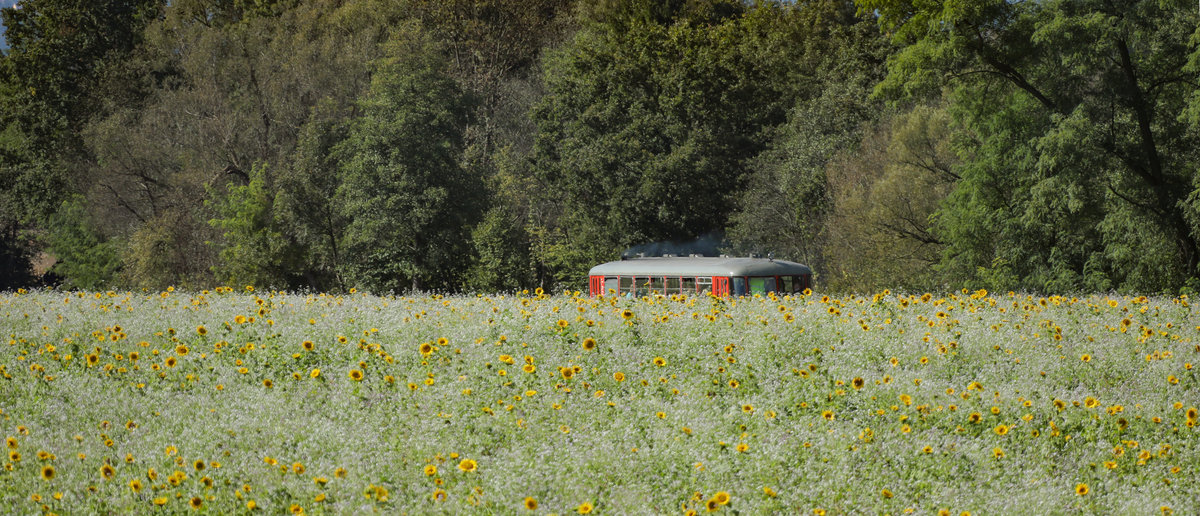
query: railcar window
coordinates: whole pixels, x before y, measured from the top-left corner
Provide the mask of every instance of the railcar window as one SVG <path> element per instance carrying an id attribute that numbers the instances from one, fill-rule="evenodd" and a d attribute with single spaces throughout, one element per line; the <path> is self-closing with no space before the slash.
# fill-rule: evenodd
<path id="1" fill-rule="evenodd" d="M 746 295 L 747 291 L 747 286 L 745 277 L 736 277 L 732 279 L 732 294 L 736 296 L 742 296 Z"/>
<path id="2" fill-rule="evenodd" d="M 608 294 L 611 290 L 614 294 L 617 290 L 618 286 L 618 277 L 605 277 L 604 284 L 605 294 Z"/>
<path id="3" fill-rule="evenodd" d="M 750 277 L 749 280 L 750 294 L 764 294 L 766 291 L 765 278 L 759 277 Z"/>
<path id="4" fill-rule="evenodd" d="M 781 276 L 780 279 L 780 285 L 779 291 L 787 293 L 793 292 L 793 277 L 789 276 Z"/>
<path id="5" fill-rule="evenodd" d="M 696 291 L 696 278 L 689 277 L 685 277 L 681 279 L 681 289 L 683 293 L 688 294 L 694 294 Z"/>
<path id="6" fill-rule="evenodd" d="M 773 277 L 764 278 L 765 288 L 766 292 L 773 292 L 777 291 L 776 279 Z"/>
<path id="7" fill-rule="evenodd" d="M 680 278 L 676 277 L 667 277 L 663 279 L 665 280 L 664 293 L 668 295 L 680 293 Z"/>
<path id="8" fill-rule="evenodd" d="M 636 296 L 641 297 L 647 295 L 649 292 L 650 282 L 650 278 L 646 277 L 638 277 L 635 279 L 636 289 Z"/>
<path id="9" fill-rule="evenodd" d="M 619 293 L 623 295 L 629 293 L 633 292 L 634 278 L 627 276 L 623 276 L 619 278 Z"/>
<path id="10" fill-rule="evenodd" d="M 660 294 L 664 293 L 664 277 L 653 277 L 651 280 L 650 290 L 655 293 L 659 293 Z"/>
<path id="11" fill-rule="evenodd" d="M 695 279 L 696 283 L 696 290 L 701 294 L 712 291 L 712 277 L 698 277 Z"/>

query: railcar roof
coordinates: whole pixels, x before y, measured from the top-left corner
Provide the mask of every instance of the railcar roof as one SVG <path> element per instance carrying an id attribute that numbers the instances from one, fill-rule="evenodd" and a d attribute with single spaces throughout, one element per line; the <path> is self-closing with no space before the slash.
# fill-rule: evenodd
<path id="1" fill-rule="evenodd" d="M 755 276 L 807 275 L 813 273 L 808 266 L 790 261 L 740 257 L 645 257 L 609 262 L 595 266 L 590 270 L 589 275 L 600 276 Z"/>

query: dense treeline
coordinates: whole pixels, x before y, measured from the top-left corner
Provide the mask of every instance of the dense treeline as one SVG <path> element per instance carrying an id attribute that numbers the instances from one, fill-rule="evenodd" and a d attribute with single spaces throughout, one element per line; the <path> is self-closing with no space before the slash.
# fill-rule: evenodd
<path id="1" fill-rule="evenodd" d="M 735 0 L 24 0 L 1 14 L 10 48 L 0 59 L 0 289 L 46 282 L 81 288 L 249 284 L 291 289 L 492 290 L 583 285 L 585 269 L 638 244 L 724 236 L 729 252 L 768 253 L 814 265 L 824 289 L 987 287 L 991 289 L 1193 291 L 1200 287 L 1200 16 L 1192 1 L 1155 0 L 1115 3 L 1096 0 L 911 2 L 906 0 L 739 1 Z"/>

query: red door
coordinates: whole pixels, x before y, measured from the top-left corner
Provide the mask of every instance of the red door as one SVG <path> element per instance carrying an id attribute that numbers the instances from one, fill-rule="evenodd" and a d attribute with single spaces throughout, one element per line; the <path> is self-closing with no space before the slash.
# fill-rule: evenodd
<path id="1" fill-rule="evenodd" d="M 714 295 L 721 297 L 729 296 L 729 277 L 713 277 L 713 291 Z"/>

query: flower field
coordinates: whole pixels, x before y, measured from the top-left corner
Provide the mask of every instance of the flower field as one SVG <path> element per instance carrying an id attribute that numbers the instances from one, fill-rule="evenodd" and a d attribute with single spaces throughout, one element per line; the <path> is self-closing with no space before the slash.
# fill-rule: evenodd
<path id="1" fill-rule="evenodd" d="M 281 294 L 223 288 L 207 292 L 20 292 L 0 296 L 0 435 L 5 439 L 0 474 L 0 513 L 492 513 L 507 514 L 860 513 L 969 514 L 1024 513 L 1189 514 L 1200 510 L 1200 432 L 1197 423 L 1200 320 L 1186 297 L 1036 297 L 1010 293 L 896 294 L 741 298 L 589 298 L 579 294 L 398 297 Z"/>

